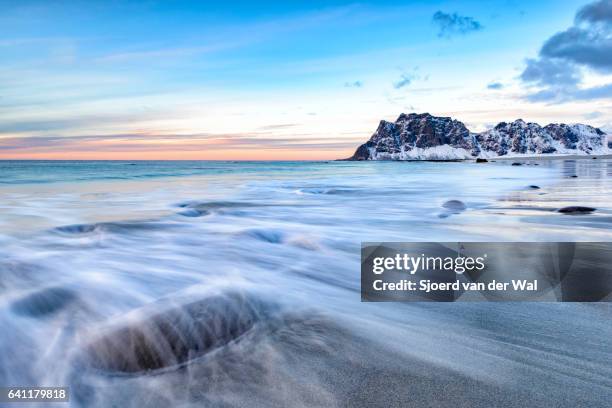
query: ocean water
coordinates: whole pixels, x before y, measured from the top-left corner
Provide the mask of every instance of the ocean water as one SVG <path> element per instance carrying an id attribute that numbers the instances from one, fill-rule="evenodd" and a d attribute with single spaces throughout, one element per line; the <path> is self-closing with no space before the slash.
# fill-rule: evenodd
<path id="1" fill-rule="evenodd" d="M 503 160 L 488 164 L 415 162 L 93 162 L 0 161 L 0 386 L 70 386 L 71 407 L 209 406 L 497 406 L 606 407 L 612 399 L 612 309 L 606 304 L 554 303 L 388 304 L 360 303 L 360 242 L 368 241 L 612 241 L 612 159 L 523 161 L 522 167 Z M 557 213 L 558 207 L 581 204 L 598 208 L 594 213 L 574 216 Z M 462 200 L 467 209 L 452 211 L 443 206 L 447 200 Z"/>

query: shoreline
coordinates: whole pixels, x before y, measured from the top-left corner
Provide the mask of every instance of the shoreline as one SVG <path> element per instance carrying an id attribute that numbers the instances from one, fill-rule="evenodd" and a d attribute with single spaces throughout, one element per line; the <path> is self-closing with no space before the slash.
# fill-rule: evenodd
<path id="1" fill-rule="evenodd" d="M 611 154 L 591 155 L 567 155 L 533 156 L 502 156 L 486 159 L 490 161 L 501 160 L 559 160 L 593 159 L 612 159 L 612 152 Z"/>
<path id="2" fill-rule="evenodd" d="M 453 159 L 445 160 L 423 159 L 397 160 L 392 159 L 372 160 L 355 160 L 350 158 L 333 160 L 335 161 L 364 162 L 476 162 L 477 159 L 484 159 L 488 162 L 516 160 L 565 160 L 588 159 L 612 159 L 612 153 L 608 154 L 586 155 L 579 155 L 575 154 L 569 155 L 551 155 L 529 156 L 498 156 L 487 158 L 476 157 L 468 159 Z"/>

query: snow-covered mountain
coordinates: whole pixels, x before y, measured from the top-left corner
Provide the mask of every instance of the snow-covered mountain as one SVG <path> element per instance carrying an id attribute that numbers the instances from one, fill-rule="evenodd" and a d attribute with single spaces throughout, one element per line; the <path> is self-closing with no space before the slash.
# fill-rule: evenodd
<path id="1" fill-rule="evenodd" d="M 599 129 L 583 124 L 568 125 L 564 124 L 550 124 L 544 127 L 534 123 L 527 123 L 520 119 L 510 123 L 502 122 L 492 129 L 479 133 L 470 132 L 463 123 L 448 117 L 436 117 L 427 113 L 421 114 L 401 114 L 395 122 L 381 121 L 376 131 L 366 143 L 360 146 L 349 160 L 450 160 L 479 158 L 488 158 L 500 156 L 532 156 L 546 154 L 564 155 L 571 154 L 587 155 L 592 154 L 608 154 L 612 153 L 607 144 L 607 135 Z"/>

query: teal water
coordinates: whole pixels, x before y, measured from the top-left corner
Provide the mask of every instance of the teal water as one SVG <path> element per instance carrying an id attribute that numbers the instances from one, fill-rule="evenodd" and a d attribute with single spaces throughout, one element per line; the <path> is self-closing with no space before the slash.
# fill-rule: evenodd
<path id="1" fill-rule="evenodd" d="M 298 172 L 302 169 L 313 170 L 331 162 L 300 162 L 222 161 L 57 161 L 41 160 L 21 161 L 5 160 L 0 162 L 0 184 L 56 183 L 61 182 L 93 181 L 106 180 L 134 180 L 164 177 L 180 177 L 204 175 L 235 174 L 266 174 L 280 172 Z"/>

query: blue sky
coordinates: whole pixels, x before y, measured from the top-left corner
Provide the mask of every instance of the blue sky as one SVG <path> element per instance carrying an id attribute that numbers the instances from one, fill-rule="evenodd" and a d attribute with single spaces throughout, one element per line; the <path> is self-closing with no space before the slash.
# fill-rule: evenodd
<path id="1" fill-rule="evenodd" d="M 503 1 L 267 2 L 237 2 L 119 1 L 0 1 L 0 158 L 43 158 L 328 159 L 346 156 L 372 133 L 380 119 L 394 120 L 401 112 L 415 111 L 456 117 L 476 132 L 503 120 L 525 119 L 540 122 L 584 122 L 609 128 L 612 109 L 611 66 L 604 56 L 609 47 L 611 19 L 607 21 L 609 1 Z M 574 52 L 577 44 L 558 41 L 554 34 L 577 29 L 600 49 Z"/>

